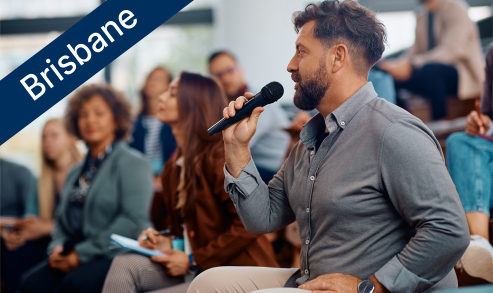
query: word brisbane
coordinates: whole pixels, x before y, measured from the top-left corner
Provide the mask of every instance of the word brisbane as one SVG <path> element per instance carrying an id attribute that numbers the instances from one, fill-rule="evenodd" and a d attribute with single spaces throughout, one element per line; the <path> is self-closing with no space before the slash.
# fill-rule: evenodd
<path id="1" fill-rule="evenodd" d="M 60 68 L 60 71 L 52 64 L 41 72 L 40 75 L 42 78 L 50 88 L 54 87 L 51 79 L 57 78 L 62 82 L 64 78 L 60 72 L 61 70 L 65 75 L 69 75 L 74 73 L 77 67 L 75 62 L 70 61 L 71 56 L 65 55 L 60 57 L 57 63 Z M 35 74 L 29 74 L 20 80 L 21 83 L 33 99 L 36 100 L 46 92 L 46 87 L 44 83 L 40 81 Z M 69 43 L 67 46 L 68 49 L 75 59 L 81 66 L 86 63 L 91 59 L 92 53 L 88 46 L 81 44 L 76 45 L 74 49 Z M 108 44 L 101 34 L 95 32 L 89 36 L 88 43 L 92 43 L 92 50 L 97 53 L 101 53 Z M 104 34 L 111 43 L 115 41 L 113 37 L 117 32 L 120 36 L 124 35 L 122 30 L 114 21 L 108 21 L 101 29 Z M 119 15 L 119 22 L 122 27 L 126 29 L 131 29 L 137 24 L 137 20 L 132 12 L 128 10 L 123 10 Z M 46 63 L 50 64 L 51 60 L 46 58 Z M 79 54 L 84 51 L 86 51 L 80 55 Z M 50 67 L 52 72 L 50 75 Z M 36 90 L 37 94 L 34 93 Z"/>

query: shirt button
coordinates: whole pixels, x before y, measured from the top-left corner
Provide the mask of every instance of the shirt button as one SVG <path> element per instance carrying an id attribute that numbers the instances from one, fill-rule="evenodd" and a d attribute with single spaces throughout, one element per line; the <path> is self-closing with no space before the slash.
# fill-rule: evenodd
<path id="1" fill-rule="evenodd" d="M 313 181 L 315 178 L 314 176 L 311 176 L 310 179 L 311 180 Z"/>
<path id="2" fill-rule="evenodd" d="M 306 211 L 308 214 L 310 209 L 308 207 L 307 209 L 306 207 Z"/>
<path id="3" fill-rule="evenodd" d="M 309 270 L 305 270 L 304 272 L 307 276 L 309 274 Z"/>
<path id="4" fill-rule="evenodd" d="M 309 244 L 310 240 L 307 239 L 305 243 L 308 244 Z"/>
<path id="5" fill-rule="evenodd" d="M 339 124 L 342 126 L 346 125 L 345 124 L 345 122 L 343 121 Z"/>

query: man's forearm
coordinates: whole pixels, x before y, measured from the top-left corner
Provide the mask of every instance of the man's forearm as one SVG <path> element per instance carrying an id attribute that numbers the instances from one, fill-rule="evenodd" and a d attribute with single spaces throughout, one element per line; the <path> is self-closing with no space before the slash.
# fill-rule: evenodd
<path id="1" fill-rule="evenodd" d="M 238 178 L 241 172 L 247 165 L 251 161 L 251 156 L 250 151 L 248 145 L 225 144 L 225 151 L 226 167 L 228 171 L 234 178 Z"/>

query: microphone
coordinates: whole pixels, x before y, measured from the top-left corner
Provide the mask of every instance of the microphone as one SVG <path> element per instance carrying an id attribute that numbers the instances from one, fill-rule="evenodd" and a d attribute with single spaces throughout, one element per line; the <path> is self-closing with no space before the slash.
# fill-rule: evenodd
<path id="1" fill-rule="evenodd" d="M 245 118 L 250 116 L 255 108 L 264 106 L 275 102 L 281 98 L 284 92 L 283 86 L 278 82 L 273 81 L 262 88 L 260 92 L 251 98 L 245 103 L 241 109 L 237 110 L 235 116 L 228 119 L 223 118 L 207 130 L 210 136 L 221 131 L 238 122 Z"/>

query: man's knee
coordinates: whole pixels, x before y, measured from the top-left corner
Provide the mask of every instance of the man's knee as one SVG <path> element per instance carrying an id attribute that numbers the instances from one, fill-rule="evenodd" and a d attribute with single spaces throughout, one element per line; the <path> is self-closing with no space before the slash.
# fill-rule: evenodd
<path id="1" fill-rule="evenodd" d="M 196 277 L 194 279 L 190 285 L 189 289 L 188 289 L 187 293 L 212 292 L 217 292 L 213 288 L 222 283 L 226 280 L 228 280 L 228 273 L 234 268 L 230 267 L 214 267 L 203 272 Z"/>

